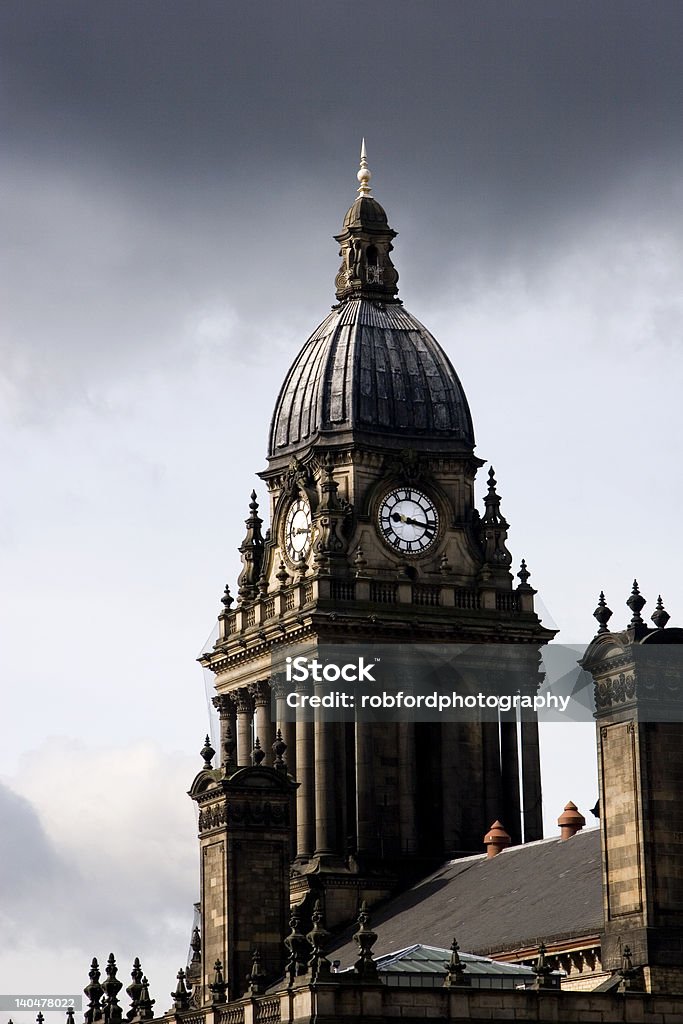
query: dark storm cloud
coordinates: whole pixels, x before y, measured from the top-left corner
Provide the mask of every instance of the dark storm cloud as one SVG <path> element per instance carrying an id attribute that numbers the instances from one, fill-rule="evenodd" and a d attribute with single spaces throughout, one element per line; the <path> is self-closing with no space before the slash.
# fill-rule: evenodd
<path id="1" fill-rule="evenodd" d="M 377 191 L 401 235 L 396 252 L 405 298 L 439 292 L 457 265 L 460 279 L 494 274 L 505 263 L 543 262 L 562 241 L 566 225 L 632 211 L 668 217 L 683 135 L 680 45 L 683 9 L 679 3 L 454 3 L 298 1 L 294 3 L 175 2 L 12 0 L 0 6 L 5 200 L 7 317 L 0 386 L 16 398 L 30 393 L 42 412 L 69 397 L 92 401 L 94 379 L 114 366 L 190 358 L 180 350 L 196 323 L 232 321 L 235 330 L 223 341 L 237 360 L 272 351 L 272 338 L 294 307 L 309 330 L 324 312 L 337 261 L 331 238 L 351 197 L 359 136 L 367 135 Z"/>
<path id="2" fill-rule="evenodd" d="M 429 163 L 438 160 L 445 181 L 456 171 L 466 180 L 474 167 L 492 189 L 524 196 L 542 184 L 550 194 L 558 184 L 617 173 L 623 162 L 681 145 L 680 48 L 683 12 L 679 3 L 527 3 L 379 2 L 368 4 L 298 0 L 296 4 L 203 2 L 34 2 L 5 4 L 2 9 L 6 117 L 14 148 L 45 146 L 75 157 L 85 151 L 162 178 L 222 178 L 227 169 L 234 181 L 267 183 L 273 154 L 304 168 L 314 154 L 338 168 L 340 151 L 363 130 L 377 138 L 394 160 L 420 167 L 426 151 Z"/>

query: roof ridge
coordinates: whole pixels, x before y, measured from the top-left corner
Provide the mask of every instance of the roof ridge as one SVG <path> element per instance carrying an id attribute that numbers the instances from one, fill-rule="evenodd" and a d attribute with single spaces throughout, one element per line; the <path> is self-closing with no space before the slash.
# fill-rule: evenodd
<path id="1" fill-rule="evenodd" d="M 558 834 L 550 837 L 510 846 L 500 852 L 507 856 L 525 849 L 553 843 L 563 843 L 569 840 L 563 840 Z M 459 857 L 453 858 L 443 863 L 437 870 L 441 870 L 448 865 L 462 864 L 467 862 L 486 861 L 492 859 L 484 852 L 470 855 L 464 857 Z M 571 837 L 572 840 L 582 835 L 599 833 L 600 829 L 598 825 L 590 828 L 584 828 Z"/>

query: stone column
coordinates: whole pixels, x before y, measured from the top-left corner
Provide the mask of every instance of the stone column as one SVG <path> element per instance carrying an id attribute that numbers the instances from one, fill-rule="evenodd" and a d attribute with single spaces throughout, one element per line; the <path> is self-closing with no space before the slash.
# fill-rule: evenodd
<path id="1" fill-rule="evenodd" d="M 274 738 L 271 716 L 271 701 L 270 686 L 268 680 L 259 680 L 248 688 L 254 702 L 255 710 L 254 737 L 259 739 L 260 745 L 266 756 L 263 763 L 270 765 L 273 759 L 272 750 L 272 745 Z"/>
<path id="2" fill-rule="evenodd" d="M 296 721 L 287 721 L 286 697 L 289 690 L 282 681 L 272 680 L 271 685 L 271 692 L 275 699 L 275 718 L 277 728 L 281 731 L 282 737 L 287 747 L 284 757 L 289 775 L 297 782 L 296 733 Z M 290 812 L 291 818 L 291 854 L 292 860 L 297 854 L 297 804 L 296 793 L 293 793 Z"/>
<path id="3" fill-rule="evenodd" d="M 236 692 L 237 724 L 237 763 L 241 766 L 247 766 L 251 764 L 251 752 L 253 748 L 252 726 L 253 712 L 253 701 L 246 687 L 241 687 Z"/>
<path id="4" fill-rule="evenodd" d="M 372 723 L 356 721 L 355 730 L 356 792 L 357 842 L 359 855 L 375 855 L 377 851 L 377 826 L 374 793 Z"/>
<path id="5" fill-rule="evenodd" d="M 497 820 L 502 818 L 503 811 L 502 804 L 502 792 L 500 760 L 499 722 L 481 722 L 484 788 L 484 803 L 486 814 L 486 818 L 490 819 L 488 827 Z"/>
<path id="6" fill-rule="evenodd" d="M 315 713 L 315 724 L 314 728 L 315 742 L 315 855 L 333 854 L 337 851 L 337 839 L 335 797 L 335 762 L 334 723 L 325 721 L 325 710 L 319 707 Z M 315 688 L 316 696 L 323 697 L 325 692 L 325 684 L 317 684 Z"/>
<path id="7" fill-rule="evenodd" d="M 519 773 L 518 736 L 516 715 L 515 711 L 501 712 L 501 748 L 503 821 L 514 845 L 522 842 Z"/>
<path id="8" fill-rule="evenodd" d="M 314 763 L 314 724 L 312 720 L 307 720 L 302 716 L 296 722 L 296 750 L 297 780 L 300 784 L 297 793 L 297 858 L 301 860 L 309 859 L 313 854 L 315 843 Z M 308 693 L 307 686 L 297 687 L 297 693 Z"/>
<path id="9" fill-rule="evenodd" d="M 212 697 L 212 703 L 219 713 L 220 719 L 220 741 L 219 764 L 223 767 L 231 763 L 237 763 L 236 758 L 237 727 L 236 722 L 237 711 L 235 694 L 231 693 L 226 693 Z M 228 740 L 228 733 L 231 738 Z"/>
<path id="10" fill-rule="evenodd" d="M 398 783 L 400 826 L 401 856 L 413 856 L 417 850 L 416 805 L 417 783 L 416 768 L 415 733 L 413 722 L 399 722 L 398 727 Z M 448 788 L 448 779 L 444 778 L 445 788 Z"/>
<path id="11" fill-rule="evenodd" d="M 542 803 L 540 755 L 538 723 L 536 713 L 523 710 L 521 727 L 522 771 L 524 838 L 525 843 L 543 838 Z"/>

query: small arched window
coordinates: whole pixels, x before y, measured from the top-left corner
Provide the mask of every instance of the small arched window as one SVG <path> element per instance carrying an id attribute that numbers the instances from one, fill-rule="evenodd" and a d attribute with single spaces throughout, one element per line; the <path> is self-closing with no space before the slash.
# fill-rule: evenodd
<path id="1" fill-rule="evenodd" d="M 366 258 L 368 266 L 378 266 L 378 253 L 377 249 L 374 245 L 370 245 L 366 251 Z"/>

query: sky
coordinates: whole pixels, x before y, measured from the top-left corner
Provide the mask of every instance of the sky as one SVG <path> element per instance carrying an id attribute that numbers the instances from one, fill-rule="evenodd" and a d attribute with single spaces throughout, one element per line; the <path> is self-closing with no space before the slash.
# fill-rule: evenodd
<path id="1" fill-rule="evenodd" d="M 593 609 L 602 588 L 619 627 L 631 617 L 624 603 L 637 576 L 650 613 L 660 592 L 675 624 L 683 619 L 677 528 L 683 493 L 678 461 L 682 421 L 683 126 L 680 3 L 424 0 L 253 2 L 88 0 L 6 0 L 0 7 L 0 210 L 3 240 L 0 273 L 0 677 L 3 697 L 0 757 L 0 993 L 81 991 L 91 958 L 115 953 L 126 983 L 133 956 L 140 956 L 160 1011 L 185 960 L 198 884 L 196 825 L 188 790 L 209 723 L 205 680 L 195 660 L 214 627 L 224 584 L 235 582 L 250 492 L 265 464 L 267 430 L 278 387 L 300 347 L 332 304 L 338 249 L 332 238 L 355 195 L 359 140 L 365 135 L 374 190 L 398 233 L 393 254 L 402 300 L 442 343 L 457 369 L 472 408 L 479 456 L 494 464 L 515 562 L 527 559 L 543 617 L 566 643 L 586 643 L 594 633 Z M 570 798 L 587 814 L 597 795 L 592 725 L 550 726 L 542 734 L 547 833 Z"/>

